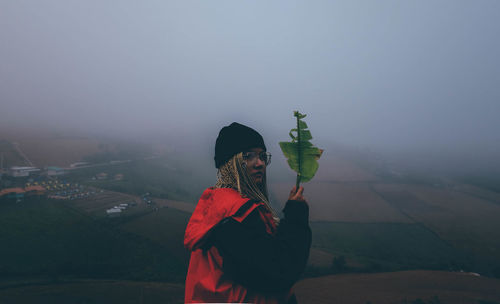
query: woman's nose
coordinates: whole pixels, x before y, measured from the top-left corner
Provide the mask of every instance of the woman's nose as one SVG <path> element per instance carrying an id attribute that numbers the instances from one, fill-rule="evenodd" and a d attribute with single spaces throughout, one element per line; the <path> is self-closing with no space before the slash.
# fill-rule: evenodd
<path id="1" fill-rule="evenodd" d="M 265 162 L 264 161 L 259 158 L 261 157 L 257 157 L 255 162 L 255 166 L 258 167 L 264 166 L 265 164 Z"/>

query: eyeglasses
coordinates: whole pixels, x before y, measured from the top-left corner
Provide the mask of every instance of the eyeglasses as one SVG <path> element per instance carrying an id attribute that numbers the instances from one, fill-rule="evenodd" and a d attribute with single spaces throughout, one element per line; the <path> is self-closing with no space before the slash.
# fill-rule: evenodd
<path id="1" fill-rule="evenodd" d="M 272 153 L 263 151 L 259 153 L 255 152 L 244 152 L 243 155 L 243 159 L 249 162 L 252 162 L 256 161 L 257 156 L 258 156 L 260 160 L 264 162 L 267 167 L 271 162 L 271 154 Z"/>

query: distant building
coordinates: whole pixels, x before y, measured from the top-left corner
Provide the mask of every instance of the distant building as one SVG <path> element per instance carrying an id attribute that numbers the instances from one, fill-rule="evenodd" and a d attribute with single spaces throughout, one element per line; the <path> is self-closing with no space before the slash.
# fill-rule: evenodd
<path id="1" fill-rule="evenodd" d="M 64 175 L 66 173 L 64 169 L 59 167 L 51 166 L 49 167 L 47 167 L 47 175 L 50 176 L 55 176 Z"/>
<path id="2" fill-rule="evenodd" d="M 113 165 L 116 164 L 127 163 L 132 161 L 130 160 L 113 160 L 109 162 L 109 163 Z"/>
<path id="3" fill-rule="evenodd" d="M 86 166 L 90 164 L 89 162 L 77 162 L 70 165 L 71 168 L 76 168 Z"/>
<path id="4" fill-rule="evenodd" d="M 107 173 L 103 172 L 102 172 L 98 174 L 97 173 L 96 177 L 98 180 L 102 180 L 107 179 L 108 175 Z"/>
<path id="5" fill-rule="evenodd" d="M 30 176 L 30 174 L 38 173 L 41 170 L 35 167 L 26 167 L 14 166 L 9 168 L 9 174 L 14 177 L 25 177 Z"/>
<path id="6" fill-rule="evenodd" d="M 114 180 L 121 181 L 119 180 L 123 180 L 124 176 L 123 174 L 117 174 L 114 176 Z"/>
<path id="7" fill-rule="evenodd" d="M 121 214 L 122 210 L 123 209 L 116 208 L 112 208 L 107 210 L 106 211 L 107 215 L 112 217 L 119 216 Z"/>

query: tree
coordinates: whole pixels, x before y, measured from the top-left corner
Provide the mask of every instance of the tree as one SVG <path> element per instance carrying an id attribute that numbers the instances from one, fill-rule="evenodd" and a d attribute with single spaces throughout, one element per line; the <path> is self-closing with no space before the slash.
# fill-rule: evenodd
<path id="1" fill-rule="evenodd" d="M 336 256 L 333 258 L 331 267 L 333 271 L 337 272 L 341 272 L 345 271 L 346 267 L 346 261 L 344 256 L 342 255 L 338 256 Z"/>

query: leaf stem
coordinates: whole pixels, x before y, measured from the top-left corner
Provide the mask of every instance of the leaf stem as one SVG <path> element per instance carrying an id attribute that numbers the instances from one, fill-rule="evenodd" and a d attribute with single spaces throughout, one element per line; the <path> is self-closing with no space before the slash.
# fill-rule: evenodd
<path id="1" fill-rule="evenodd" d="M 301 164 L 302 160 L 301 159 L 301 137 L 300 135 L 301 133 L 299 121 L 300 114 L 297 110 L 296 112 L 297 124 L 297 134 L 298 142 L 297 146 L 298 154 L 298 169 L 296 181 L 296 191 L 298 191 L 300 183 L 301 177 L 301 171 L 302 173 Z"/>

